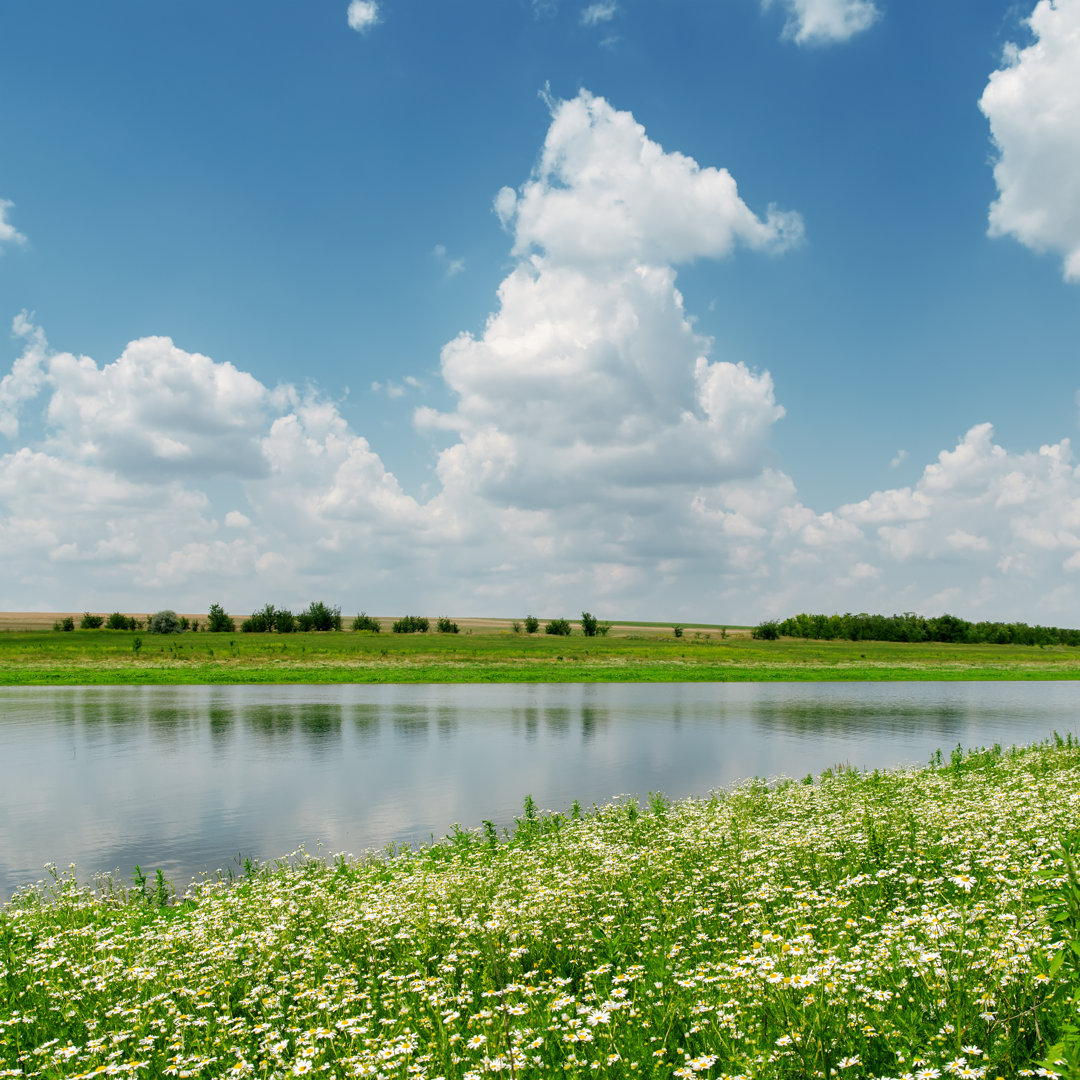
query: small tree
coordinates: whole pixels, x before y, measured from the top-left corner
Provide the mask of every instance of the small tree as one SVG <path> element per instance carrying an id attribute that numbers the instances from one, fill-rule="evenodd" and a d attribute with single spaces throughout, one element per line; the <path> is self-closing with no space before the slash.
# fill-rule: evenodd
<path id="1" fill-rule="evenodd" d="M 681 624 L 676 624 L 672 626 L 673 633 L 676 638 L 681 638 L 684 632 L 684 628 Z"/>
<path id="2" fill-rule="evenodd" d="M 562 636 L 570 636 L 571 632 L 571 627 L 569 621 L 565 619 L 555 619 L 548 622 L 545 627 L 545 633 L 549 635 Z"/>
<path id="3" fill-rule="evenodd" d="M 780 628 L 779 623 L 775 620 L 768 620 L 761 623 L 753 629 L 752 634 L 753 638 L 763 640 L 777 640 L 780 636 Z"/>
<path id="4" fill-rule="evenodd" d="M 148 618 L 147 625 L 148 632 L 156 634 L 171 634 L 180 633 L 182 629 L 181 621 L 176 612 L 169 609 L 165 609 L 155 613 Z"/>
<path id="5" fill-rule="evenodd" d="M 104 620 L 102 616 L 84 612 L 80 624 L 80 629 L 99 629 L 103 624 Z"/>
<path id="6" fill-rule="evenodd" d="M 437 621 L 437 628 L 439 633 L 454 634 L 459 633 L 459 629 L 458 624 L 447 617 L 440 617 Z"/>
<path id="7" fill-rule="evenodd" d="M 525 616 L 524 624 L 525 630 L 527 634 L 533 634 L 537 632 L 540 624 L 538 618 L 532 615 Z"/>
<path id="8" fill-rule="evenodd" d="M 379 621 L 373 617 L 367 615 L 366 612 L 362 612 L 354 619 L 353 626 L 353 631 L 368 631 L 374 633 L 378 633 L 382 630 Z"/>
<path id="9" fill-rule="evenodd" d="M 134 618 L 129 618 L 117 611 L 110 614 L 105 622 L 105 628 L 112 630 L 131 630 L 136 629 L 136 622 Z"/>
<path id="10" fill-rule="evenodd" d="M 598 620 L 589 612 L 583 611 L 581 621 L 583 636 L 590 637 L 596 636 L 598 628 Z"/>
<path id="11" fill-rule="evenodd" d="M 406 616 L 393 622 L 392 629 L 394 633 L 425 633 L 429 631 L 430 624 L 428 618 L 416 616 Z"/>
<path id="12" fill-rule="evenodd" d="M 288 609 L 276 609 L 274 613 L 273 626 L 273 630 L 280 634 L 295 632 L 296 627 L 296 616 Z"/>
<path id="13" fill-rule="evenodd" d="M 210 606 L 207 621 L 207 630 L 216 633 L 225 632 L 230 633 L 235 632 L 235 622 L 224 610 L 220 604 L 215 603 Z"/>
<path id="14" fill-rule="evenodd" d="M 53 629 L 56 631 L 74 631 L 74 620 L 72 616 L 66 616 L 54 623 Z"/>
<path id="15" fill-rule="evenodd" d="M 310 603 L 308 608 L 297 617 L 301 630 L 326 631 L 341 630 L 341 620 L 340 607 L 330 607 L 320 601 Z"/>

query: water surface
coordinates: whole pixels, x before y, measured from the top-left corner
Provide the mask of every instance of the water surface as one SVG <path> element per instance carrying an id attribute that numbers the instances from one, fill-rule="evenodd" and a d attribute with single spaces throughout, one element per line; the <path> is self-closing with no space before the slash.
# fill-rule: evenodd
<path id="1" fill-rule="evenodd" d="M 181 890 L 198 873 L 238 868 L 237 856 L 268 860 L 321 842 L 323 852 L 353 852 L 444 836 L 454 823 L 473 828 L 486 818 L 507 826 L 529 793 L 544 809 L 565 810 L 576 797 L 585 806 L 621 795 L 698 795 L 747 777 L 804 776 L 843 762 L 866 768 L 925 763 L 936 749 L 1031 742 L 1077 730 L 1080 682 L 1078 683 L 641 684 L 0 688 L 0 899 L 41 876 L 43 863 L 77 864 L 80 878 L 116 870 L 127 880 L 136 862 L 147 872 L 160 867 Z"/>

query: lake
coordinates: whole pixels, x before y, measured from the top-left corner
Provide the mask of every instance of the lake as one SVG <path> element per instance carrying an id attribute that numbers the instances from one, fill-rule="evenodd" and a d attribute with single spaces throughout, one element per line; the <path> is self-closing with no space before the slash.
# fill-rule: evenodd
<path id="1" fill-rule="evenodd" d="M 80 879 L 115 870 L 128 882 L 136 862 L 149 874 L 160 867 L 181 892 L 197 874 L 240 869 L 238 859 L 273 860 L 305 844 L 308 851 L 349 852 L 443 837 L 455 822 L 472 829 L 486 819 L 509 826 L 529 793 L 542 809 L 566 811 L 576 797 L 584 807 L 620 796 L 702 794 L 745 778 L 816 775 L 840 762 L 866 768 L 925 763 L 936 749 L 1027 743 L 1077 730 L 1080 682 L 873 684 L 638 684 L 0 688 L 0 899 L 43 875 L 43 863 L 77 864 Z"/>

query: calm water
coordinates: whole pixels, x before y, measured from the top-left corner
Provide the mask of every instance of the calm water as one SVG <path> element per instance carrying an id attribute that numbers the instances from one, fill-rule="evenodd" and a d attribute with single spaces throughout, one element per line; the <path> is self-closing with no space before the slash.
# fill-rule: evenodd
<path id="1" fill-rule="evenodd" d="M 44 862 L 77 863 L 80 878 L 118 869 L 127 880 L 135 863 L 150 871 L 160 867 L 181 889 L 194 874 L 234 867 L 237 854 L 268 860 L 320 841 L 324 852 L 350 852 L 443 836 L 455 822 L 474 828 L 485 818 L 508 825 L 529 792 L 544 809 L 566 810 L 575 797 L 585 806 L 625 794 L 701 794 L 745 777 L 816 774 L 842 761 L 866 768 L 925 762 L 935 749 L 1030 742 L 1077 730 L 1080 683 L 761 684 L 54 688 L 0 689 L 0 899 L 41 875 Z"/>

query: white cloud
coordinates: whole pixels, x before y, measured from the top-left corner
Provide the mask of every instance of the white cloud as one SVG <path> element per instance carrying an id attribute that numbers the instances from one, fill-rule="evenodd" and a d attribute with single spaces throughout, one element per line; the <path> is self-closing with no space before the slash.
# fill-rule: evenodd
<path id="1" fill-rule="evenodd" d="M 908 451 L 905 449 L 900 449 L 890 461 L 890 467 L 896 469 L 908 458 Z"/>
<path id="2" fill-rule="evenodd" d="M 581 12 L 581 24 L 587 26 L 594 26 L 613 19 L 619 9 L 615 0 L 598 0 L 598 2 L 590 3 Z"/>
<path id="3" fill-rule="evenodd" d="M 991 75 L 979 103 L 989 122 L 998 157 L 993 172 L 999 195 L 990 208 L 989 231 L 992 236 L 1010 235 L 1036 252 L 1056 252 L 1064 257 L 1064 273 L 1066 280 L 1080 280 L 1080 78 L 1080 0 L 1039 0 L 1027 22 L 1035 41 L 1026 47 L 1009 46 L 1003 67 Z"/>
<path id="4" fill-rule="evenodd" d="M 26 238 L 22 233 L 18 232 L 12 224 L 6 220 L 7 212 L 15 206 L 10 200 L 0 199 L 0 254 L 3 254 L 4 244 L 22 244 L 26 242 Z"/>
<path id="5" fill-rule="evenodd" d="M 818 45 L 846 41 L 855 35 L 866 30 L 878 20 L 880 12 L 871 0 L 778 0 L 787 12 L 787 20 L 784 27 L 784 37 L 801 45 Z M 774 0 L 762 0 L 763 8 L 768 9 L 773 5 Z"/>
<path id="6" fill-rule="evenodd" d="M 464 257 L 454 258 L 450 257 L 445 246 L 441 244 L 436 244 L 432 252 L 436 258 L 444 266 L 444 273 L 446 277 L 453 277 L 463 272 L 466 266 Z"/>
<path id="7" fill-rule="evenodd" d="M 25 442 L 0 457 L 0 547 L 8 605 L 200 609 L 217 600 L 242 611 L 268 599 L 300 605 L 320 596 L 349 608 L 446 610 L 459 615 L 600 610 L 603 615 L 753 620 L 804 610 L 954 611 L 966 616 L 1076 623 L 1080 589 L 1080 473 L 1067 440 L 1019 453 L 995 443 L 990 424 L 976 425 L 924 467 L 918 481 L 821 512 L 802 503 L 792 479 L 773 463 L 769 431 L 783 413 L 769 373 L 711 354 L 712 342 L 697 333 L 676 285 L 676 262 L 744 249 L 773 250 L 793 237 L 749 209 L 726 174 L 660 149 L 628 115 L 586 94 L 555 106 L 541 161 L 526 184 L 497 200 L 517 255 L 482 334 L 458 336 L 441 353 L 441 372 L 453 409 L 417 409 L 416 420 L 439 435 L 435 493 L 421 501 L 403 489 L 370 442 L 351 428 L 331 400 L 264 385 L 252 375 L 158 337 L 134 340 L 110 363 L 50 351 L 44 335 L 25 315 L 15 320 L 22 351 L 0 384 L 0 432 Z M 595 250 L 568 223 L 586 221 L 594 208 Z M 421 389 L 418 379 L 378 384 L 387 394 Z M 696 235 L 683 220 L 687 204 L 698 218 Z"/>
<path id="8" fill-rule="evenodd" d="M 347 19 L 349 27 L 359 32 L 364 33 L 368 32 L 381 21 L 377 0 L 350 0 L 347 12 Z"/>

